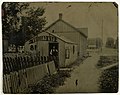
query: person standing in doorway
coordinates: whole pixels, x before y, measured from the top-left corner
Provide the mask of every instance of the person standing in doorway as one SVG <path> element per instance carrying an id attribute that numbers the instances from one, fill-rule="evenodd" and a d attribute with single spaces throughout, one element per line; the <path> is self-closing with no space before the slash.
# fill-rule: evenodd
<path id="1" fill-rule="evenodd" d="M 50 51 L 50 56 L 51 54 L 53 61 L 54 59 L 55 66 L 59 71 L 59 69 L 58 56 L 58 51 L 55 47 L 54 45 L 53 47 Z"/>

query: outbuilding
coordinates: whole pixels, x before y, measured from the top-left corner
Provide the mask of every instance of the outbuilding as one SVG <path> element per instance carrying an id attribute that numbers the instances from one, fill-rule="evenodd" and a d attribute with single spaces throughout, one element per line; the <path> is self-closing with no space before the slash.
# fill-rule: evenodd
<path id="1" fill-rule="evenodd" d="M 37 36 L 36 36 L 31 39 L 25 43 L 25 52 L 28 52 L 34 54 L 38 54 L 38 52 L 40 56 L 50 56 L 51 54 L 50 55 L 52 48 L 53 50 L 53 46 L 58 52 L 58 62 L 60 67 L 66 67 L 66 66 L 71 64 L 72 63 L 76 60 L 78 56 L 77 55 L 77 45 L 78 47 L 77 43 L 71 41 L 63 36 L 59 36 L 56 34 L 46 31 L 44 32 L 39 33 Z"/>

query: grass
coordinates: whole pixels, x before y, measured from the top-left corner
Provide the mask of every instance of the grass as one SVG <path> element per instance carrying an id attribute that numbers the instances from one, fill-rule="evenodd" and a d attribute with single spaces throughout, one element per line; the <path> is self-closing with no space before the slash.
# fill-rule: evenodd
<path id="1" fill-rule="evenodd" d="M 63 71 L 57 71 L 59 72 L 55 74 L 50 76 L 48 75 L 43 78 L 40 82 L 34 85 L 29 87 L 30 91 L 29 89 L 29 93 L 36 94 L 40 93 L 41 94 L 47 94 L 54 93 L 56 87 L 58 87 L 64 85 L 64 80 L 65 82 L 66 78 L 70 77 L 70 71 L 65 70 Z"/>
<path id="2" fill-rule="evenodd" d="M 118 57 L 116 56 L 100 56 L 100 59 L 98 61 L 97 67 L 100 68 L 113 64 L 118 62 Z"/>
<path id="3" fill-rule="evenodd" d="M 99 89 L 100 87 L 100 92 L 107 93 L 117 93 L 118 91 L 118 66 L 111 68 L 107 70 L 105 70 L 103 71 L 101 76 L 99 80 L 100 81 L 100 85 Z"/>

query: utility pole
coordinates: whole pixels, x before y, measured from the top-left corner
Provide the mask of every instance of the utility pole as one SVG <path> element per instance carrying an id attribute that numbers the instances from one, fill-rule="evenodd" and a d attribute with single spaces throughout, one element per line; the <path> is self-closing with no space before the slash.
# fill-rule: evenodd
<path id="1" fill-rule="evenodd" d="M 104 38 L 103 40 L 103 18 L 102 21 L 102 26 L 101 24 L 102 32 L 101 30 L 102 34 L 101 32 L 102 39 L 102 43 L 101 50 L 102 53 L 103 42 Z"/>

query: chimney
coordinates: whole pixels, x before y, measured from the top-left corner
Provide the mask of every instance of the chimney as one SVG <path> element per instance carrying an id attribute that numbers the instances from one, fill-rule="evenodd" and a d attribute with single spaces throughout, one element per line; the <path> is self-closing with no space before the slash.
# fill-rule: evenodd
<path id="1" fill-rule="evenodd" d="M 62 20 L 62 13 L 59 13 L 59 19 Z"/>

